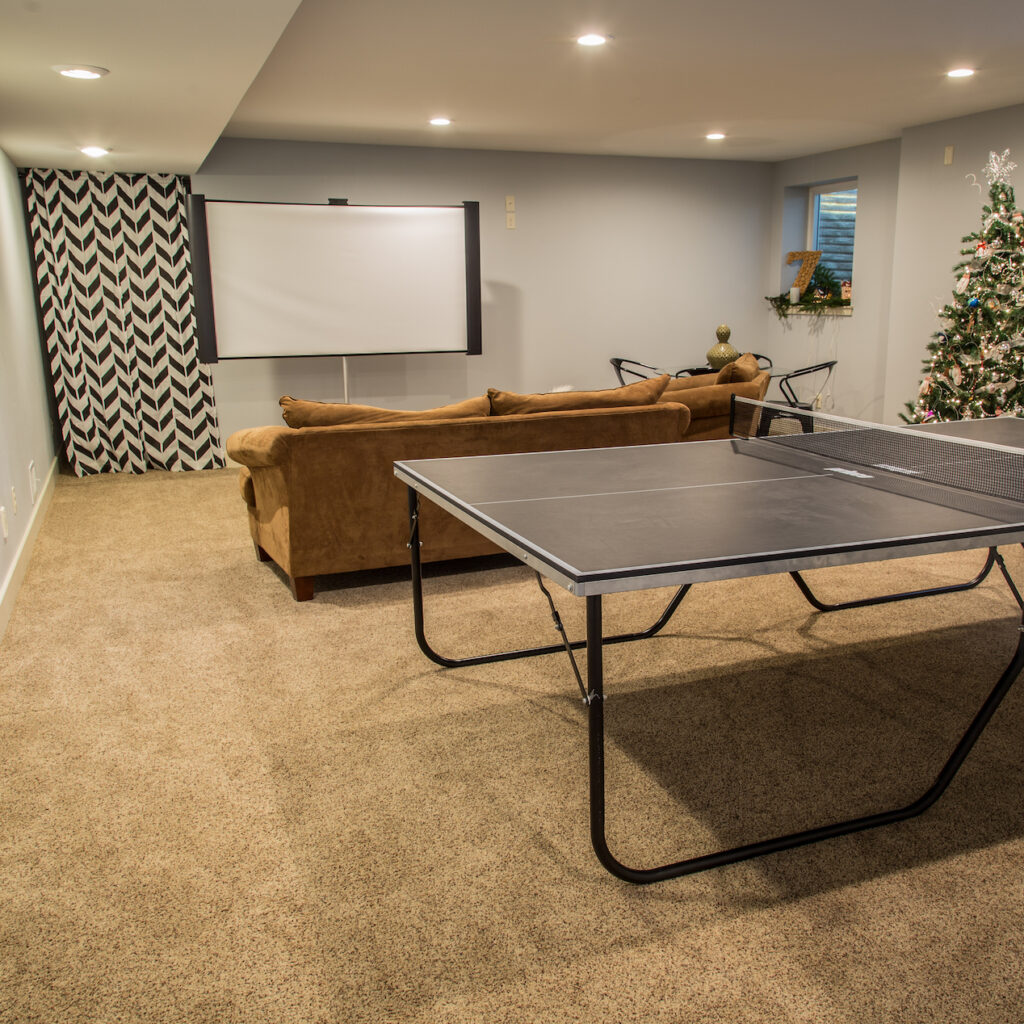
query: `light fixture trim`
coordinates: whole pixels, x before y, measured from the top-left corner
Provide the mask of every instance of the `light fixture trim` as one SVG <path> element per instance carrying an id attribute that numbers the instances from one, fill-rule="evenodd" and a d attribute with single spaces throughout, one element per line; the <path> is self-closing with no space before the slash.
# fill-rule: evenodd
<path id="1" fill-rule="evenodd" d="M 64 77 L 82 80 L 93 80 L 101 78 L 109 74 L 109 69 L 97 66 L 82 64 L 69 64 L 67 65 L 53 65 L 52 69 Z"/>
<path id="2" fill-rule="evenodd" d="M 588 47 L 598 47 L 606 44 L 611 37 L 598 33 L 586 33 L 576 38 L 577 45 Z"/>
<path id="3" fill-rule="evenodd" d="M 959 67 L 951 70 L 947 72 L 947 77 L 952 78 L 967 78 L 972 77 L 975 73 L 975 69 L 966 67 Z"/>
<path id="4" fill-rule="evenodd" d="M 103 147 L 95 145 L 80 146 L 80 150 L 83 154 L 92 158 L 97 158 L 109 155 L 109 150 Z"/>

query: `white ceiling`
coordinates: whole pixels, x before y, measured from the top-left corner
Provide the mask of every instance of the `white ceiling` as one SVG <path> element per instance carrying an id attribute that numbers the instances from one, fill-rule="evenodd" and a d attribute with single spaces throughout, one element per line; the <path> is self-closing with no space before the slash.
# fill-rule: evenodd
<path id="1" fill-rule="evenodd" d="M 713 4 L 650 0 L 160 0 L 0 0 L 0 147 L 20 166 L 193 173 L 220 136 L 670 157 L 778 160 L 896 137 L 905 127 L 1024 102 L 1024 7 L 1019 0 L 858 0 L 828 0 L 787 8 L 757 0 L 718 0 Z M 109 67 L 111 74 L 93 83 L 63 79 L 50 66 L 76 62 Z M 572 40 L 586 30 L 613 36 L 603 49 L 581 49 Z M 87 142 L 107 146 L 111 155 L 94 162 L 76 150 Z M 963 64 L 979 69 L 972 79 L 948 80 L 944 71 Z M 446 129 L 431 128 L 426 121 L 443 113 L 454 122 Z M 712 129 L 728 136 L 714 144 L 703 137 Z"/>

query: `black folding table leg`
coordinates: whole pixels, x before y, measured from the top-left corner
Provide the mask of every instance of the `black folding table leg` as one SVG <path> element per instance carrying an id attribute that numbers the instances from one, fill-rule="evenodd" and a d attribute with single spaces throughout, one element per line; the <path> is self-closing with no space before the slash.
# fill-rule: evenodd
<path id="1" fill-rule="evenodd" d="M 586 640 L 569 641 L 529 648 L 461 658 L 449 658 L 436 652 L 426 638 L 422 584 L 422 569 L 419 536 L 419 507 L 418 494 L 414 488 L 408 487 L 408 496 L 410 523 L 410 537 L 409 544 L 412 582 L 415 637 L 420 648 L 430 660 L 444 667 L 469 666 L 490 663 L 564 651 L 567 646 L 574 651 L 586 647 Z M 692 586 L 687 584 L 678 588 L 657 620 L 645 630 L 615 635 L 604 639 L 605 644 L 623 643 L 653 637 L 666 625 Z"/>
<path id="2" fill-rule="evenodd" d="M 753 843 L 652 868 L 642 869 L 628 867 L 617 860 L 608 848 L 605 830 L 604 709 L 600 597 L 587 597 L 587 635 L 590 784 L 591 839 L 599 861 L 612 874 L 631 883 L 646 884 L 694 873 L 831 838 L 897 822 L 919 815 L 930 807 L 944 792 L 1005 696 L 1024 668 L 1024 624 L 1019 627 L 1017 647 L 1007 667 L 931 785 L 918 799 L 903 807 L 767 839 Z M 999 557 L 998 563 L 1019 605 L 1024 608 L 1020 595 Z"/>

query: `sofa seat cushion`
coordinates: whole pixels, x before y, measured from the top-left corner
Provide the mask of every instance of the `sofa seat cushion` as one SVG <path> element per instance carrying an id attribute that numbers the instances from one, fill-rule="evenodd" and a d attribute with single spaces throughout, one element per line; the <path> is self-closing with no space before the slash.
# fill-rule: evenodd
<path id="1" fill-rule="evenodd" d="M 492 415 L 501 415 L 642 406 L 657 403 L 670 379 L 668 373 L 655 378 L 646 379 L 616 388 L 593 391 L 575 391 L 534 394 L 522 394 L 491 388 L 487 391 Z"/>
<path id="2" fill-rule="evenodd" d="M 329 403 L 296 399 L 286 395 L 279 400 L 285 422 L 292 427 L 332 426 L 350 423 L 383 423 L 446 420 L 489 415 L 490 404 L 487 396 L 479 396 L 457 403 L 422 411 L 395 410 L 365 405 L 342 403 Z"/>

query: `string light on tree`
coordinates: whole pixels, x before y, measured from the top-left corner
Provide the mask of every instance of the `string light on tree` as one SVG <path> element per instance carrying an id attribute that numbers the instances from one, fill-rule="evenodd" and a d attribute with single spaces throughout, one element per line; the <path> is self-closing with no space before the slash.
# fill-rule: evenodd
<path id="1" fill-rule="evenodd" d="M 989 203 L 982 208 L 982 231 L 962 238 L 961 261 L 954 268 L 955 280 L 952 301 L 939 312 L 940 330 L 934 334 L 916 402 L 907 404 L 906 422 L 926 422 L 933 419 L 949 420 L 1008 414 L 1024 416 L 1024 212 L 1017 210 L 1010 175 L 1016 166 L 1006 149 L 1001 155 L 992 152 L 983 172 L 989 185 Z"/>

